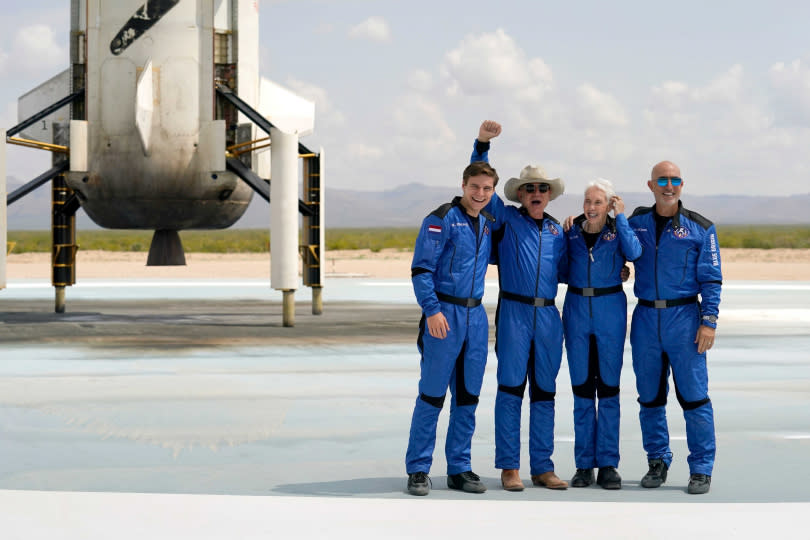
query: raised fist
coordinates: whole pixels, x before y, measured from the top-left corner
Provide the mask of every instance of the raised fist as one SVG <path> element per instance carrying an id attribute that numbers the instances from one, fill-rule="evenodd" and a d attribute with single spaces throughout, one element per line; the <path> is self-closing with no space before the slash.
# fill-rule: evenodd
<path id="1" fill-rule="evenodd" d="M 489 120 L 485 120 L 480 126 L 478 135 L 477 140 L 481 142 L 487 142 L 496 137 L 500 134 L 502 128 L 500 124 L 494 121 Z"/>

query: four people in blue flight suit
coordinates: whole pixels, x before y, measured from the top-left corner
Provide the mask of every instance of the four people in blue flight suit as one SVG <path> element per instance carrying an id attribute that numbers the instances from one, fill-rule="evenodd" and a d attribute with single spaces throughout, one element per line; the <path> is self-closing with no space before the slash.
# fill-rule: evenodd
<path id="1" fill-rule="evenodd" d="M 499 265 L 500 293 L 496 318 L 497 392 L 495 410 L 496 458 L 504 489 L 517 492 L 525 488 L 519 476 L 521 409 L 527 381 L 530 395 L 529 450 L 532 483 L 556 490 L 569 486 L 555 474 L 552 461 L 556 378 L 560 366 L 564 331 L 574 398 L 576 473 L 572 479 L 573 487 L 586 487 L 594 482 L 593 468 L 600 468 L 596 483 L 606 489 L 619 489 L 619 382 L 626 328 L 626 298 L 621 285 L 625 260 L 635 262 L 635 293 L 639 300 L 632 319 L 631 341 L 643 439 L 650 469 L 641 482 L 642 487 L 659 487 L 665 480 L 672 459 L 665 413 L 670 368 L 686 421 L 690 471 L 689 494 L 708 493 L 715 452 L 713 413 L 707 387 L 706 352 L 713 344 L 721 288 L 720 256 L 714 225 L 698 214 L 684 209 L 679 200 L 683 183 L 678 167 L 667 161 L 654 166 L 649 186 L 656 199 L 655 207 L 636 209 L 629 221 L 624 215 L 624 204 L 606 180 L 596 180 L 586 187 L 583 215 L 567 220 L 565 229 L 545 211 L 547 204 L 565 191 L 562 180 L 549 178 L 538 165 L 530 165 L 505 185 L 505 196 L 522 207 L 506 206 L 494 191 L 498 175 L 487 165 L 490 140 L 502 131 L 498 122 L 483 122 L 463 182 L 464 195 L 425 217 L 416 244 L 412 269 L 414 289 L 423 312 L 418 343 L 423 361 L 406 460 L 409 493 L 427 495 L 437 421 L 448 385 L 452 392 L 450 422 L 446 444 L 449 488 L 478 493 L 487 490 L 470 465 L 470 448 L 487 351 L 488 323 L 481 302 L 487 258 Z M 558 282 L 568 282 L 562 321 L 554 302 Z"/>

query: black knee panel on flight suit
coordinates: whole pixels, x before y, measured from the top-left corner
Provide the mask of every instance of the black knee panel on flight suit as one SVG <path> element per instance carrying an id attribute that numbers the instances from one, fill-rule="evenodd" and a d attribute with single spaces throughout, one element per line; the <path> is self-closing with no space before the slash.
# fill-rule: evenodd
<path id="1" fill-rule="evenodd" d="M 547 392 L 540 388 L 536 381 L 535 372 L 535 342 L 533 340 L 529 350 L 528 373 L 529 387 L 530 403 L 534 403 L 540 401 L 553 401 L 557 392 Z"/>
<path id="2" fill-rule="evenodd" d="M 498 386 L 498 391 L 506 393 L 513 395 L 522 399 L 524 395 L 525 391 L 526 383 L 525 377 L 523 383 L 517 386 L 508 386 L 500 384 Z"/>
<path id="3" fill-rule="evenodd" d="M 476 405 L 479 401 L 479 396 L 469 393 L 465 386 L 464 371 L 464 359 L 466 347 L 466 342 L 462 347 L 456 360 L 455 373 L 456 371 L 456 389 L 455 394 L 457 406 L 461 406 Z"/>
<path id="4" fill-rule="evenodd" d="M 602 380 L 599 368 L 599 358 L 597 344 L 595 335 L 591 334 L 589 340 L 588 367 L 588 371 L 585 382 L 580 385 L 572 385 L 572 392 L 578 397 L 594 400 L 597 396 L 601 399 L 615 396 L 619 394 L 619 386 L 609 386 Z"/>
<path id="5" fill-rule="evenodd" d="M 667 392 L 666 388 L 668 376 L 669 360 L 667 353 L 663 352 L 661 356 L 661 372 L 658 391 L 656 396 L 652 401 L 646 402 L 642 402 L 640 398 L 637 399 L 641 406 L 649 408 L 657 407 L 666 405 L 667 401 Z"/>
<path id="6" fill-rule="evenodd" d="M 456 393 L 455 393 L 457 405 L 462 406 L 473 405 L 479 403 L 479 396 L 469 393 L 466 388 L 464 380 L 464 359 L 466 347 L 466 342 L 461 349 L 455 363 L 456 381 Z M 419 398 L 429 404 L 437 408 L 442 409 L 446 395 L 440 396 L 429 396 L 421 392 Z M 421 348 L 421 342 L 425 327 L 425 317 L 423 315 L 420 321 L 420 331 L 418 340 L 418 344 Z M 424 361 L 424 356 L 421 360 Z"/>
<path id="7" fill-rule="evenodd" d="M 677 384 L 675 384 L 676 397 L 679 403 L 684 411 L 696 409 L 710 402 L 710 398 L 708 396 L 702 399 L 695 401 L 690 402 L 685 400 L 678 390 Z"/>
<path id="8" fill-rule="evenodd" d="M 430 405 L 439 409 L 443 408 L 444 401 L 446 396 L 435 397 L 433 396 L 429 396 L 423 393 L 420 393 L 419 398 Z"/>

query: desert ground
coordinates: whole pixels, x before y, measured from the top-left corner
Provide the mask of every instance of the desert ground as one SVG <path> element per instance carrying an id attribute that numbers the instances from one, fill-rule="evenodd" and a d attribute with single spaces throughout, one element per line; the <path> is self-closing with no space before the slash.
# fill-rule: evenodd
<path id="1" fill-rule="evenodd" d="M 132 279 L 153 278 L 203 279 L 216 278 L 249 279 L 270 279 L 270 256 L 266 253 L 238 253 L 232 254 L 186 253 L 186 266 L 158 267 L 146 267 L 147 254 L 143 252 L 80 251 L 77 255 L 76 264 L 77 279 L 95 279 L 118 278 Z M 810 281 L 810 249 L 723 249 L 721 253 L 724 280 Z M 387 279 L 408 279 L 410 275 L 410 262 L 413 254 L 407 251 L 385 250 L 374 252 L 367 250 L 326 251 L 325 267 L 326 277 L 363 277 Z M 46 253 L 30 253 L 16 254 L 12 252 L 7 259 L 7 279 L 50 279 L 50 255 Z M 487 279 L 497 280 L 497 268 L 490 266 Z"/>

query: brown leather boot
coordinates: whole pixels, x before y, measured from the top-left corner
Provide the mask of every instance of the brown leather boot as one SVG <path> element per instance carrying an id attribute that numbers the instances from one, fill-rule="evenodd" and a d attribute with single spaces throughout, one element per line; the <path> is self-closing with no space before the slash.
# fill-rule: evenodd
<path id="1" fill-rule="evenodd" d="M 501 479 L 503 487 L 506 491 L 524 491 L 524 485 L 520 478 L 518 469 L 504 469 L 501 473 Z"/>
<path id="2" fill-rule="evenodd" d="M 532 475 L 531 479 L 535 486 L 544 487 L 557 490 L 564 490 L 568 488 L 568 483 L 560 478 L 553 471 L 549 471 L 539 475 Z"/>

